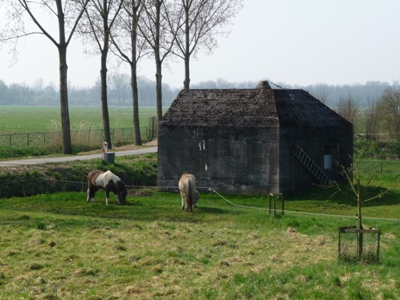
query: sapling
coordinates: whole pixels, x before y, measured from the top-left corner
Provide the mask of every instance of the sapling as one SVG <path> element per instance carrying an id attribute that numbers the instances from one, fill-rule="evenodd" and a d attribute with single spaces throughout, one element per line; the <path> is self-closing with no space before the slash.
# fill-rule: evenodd
<path id="1" fill-rule="evenodd" d="M 388 192 L 389 188 L 383 190 L 377 194 L 363 199 L 366 195 L 366 189 L 370 186 L 372 179 L 381 172 L 375 170 L 369 177 L 366 183 L 364 185 L 361 181 L 360 161 L 356 158 L 353 158 L 353 163 L 348 167 L 339 164 L 340 169 L 341 169 L 340 173 L 344 178 L 350 189 L 354 197 L 357 202 L 357 220 L 356 224 L 357 234 L 357 249 L 359 261 L 362 257 L 363 243 L 363 235 L 362 212 L 362 207 L 364 203 L 380 198 Z M 340 192 L 341 190 L 340 186 L 336 182 L 335 185 Z"/>

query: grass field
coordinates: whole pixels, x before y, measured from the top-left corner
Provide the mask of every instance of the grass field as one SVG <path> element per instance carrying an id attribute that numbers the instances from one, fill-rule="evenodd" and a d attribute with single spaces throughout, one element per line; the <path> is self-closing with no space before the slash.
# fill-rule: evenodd
<path id="1" fill-rule="evenodd" d="M 59 107 L 19 106 L 0 106 L 0 159 L 31 156 L 38 156 L 49 155 L 55 153 L 61 154 L 62 149 L 61 142 L 61 128 Z M 103 144 L 104 138 L 102 118 L 102 112 L 100 107 L 69 107 L 73 153 L 76 153 L 101 148 Z M 119 146 L 133 143 L 134 138 L 133 125 L 133 112 L 132 108 L 124 107 L 109 107 L 110 127 L 112 138 L 112 142 L 114 146 Z M 145 142 L 152 138 L 156 135 L 154 123 L 150 121 L 156 116 L 156 107 L 140 107 L 140 126 L 142 141 Z"/>
<path id="2" fill-rule="evenodd" d="M 262 207 L 258 209 L 247 209 L 233 206 L 216 194 L 203 194 L 200 205 L 193 214 L 181 211 L 178 194 L 154 192 L 151 196 L 128 196 L 128 206 L 104 205 L 104 194 L 99 193 L 97 203 L 86 203 L 84 193 L 61 193 L 0 201 L 0 216 L 2 231 L 0 239 L 0 299 L 256 299 L 398 299 L 400 295 L 400 226 L 393 220 L 368 220 L 369 225 L 380 228 L 383 232 L 381 239 L 381 258 L 379 264 L 363 265 L 339 262 L 337 251 L 337 227 L 354 223 L 351 219 L 340 217 L 329 217 L 287 213 L 282 217 L 271 217 L 265 211 L 265 199 L 237 199 L 229 197 L 234 203 Z"/>
<path id="3" fill-rule="evenodd" d="M 364 183 L 375 170 L 379 171 L 362 193 L 366 197 L 391 188 L 382 198 L 366 203 L 363 209 L 363 224 L 381 229 L 380 263 L 368 264 L 338 261 L 338 227 L 356 225 L 356 203 L 351 192 L 343 187 L 341 192 L 331 188 L 317 187 L 285 198 L 285 214 L 270 215 L 267 209 L 268 201 L 266 197 L 225 195 L 202 191 L 199 206 L 193 213 L 181 212 L 179 193 L 159 193 L 155 187 L 156 155 L 149 155 L 137 158 L 126 157 L 107 167 L 102 160 L 84 161 L 72 164 L 41 166 L 25 166 L 20 170 L 22 178 L 26 179 L 43 174 L 50 180 L 82 180 L 88 169 L 99 168 L 111 168 L 118 174 L 132 172 L 141 176 L 134 180 L 152 180 L 154 187 L 130 189 L 127 206 L 118 206 L 113 196 L 108 207 L 104 203 L 105 196 L 103 192 L 96 194 L 97 203 L 86 203 L 86 192 L 70 192 L 44 193 L 29 197 L 0 198 L 0 299 L 245 299 L 400 299 L 400 161 L 361 160 L 362 178 Z M 20 128 L 35 128 L 40 131 L 52 126 L 51 117 L 58 119 L 58 108 L 41 108 L 37 111 L 25 107 L 20 109 L 25 113 Z M 75 124 L 101 124 L 100 108 L 95 113 L 89 108 L 77 108 Z M 16 114 L 3 118 L 7 107 L 0 107 L 0 126 L 16 123 Z M 3 190 L 7 179 L 18 171 L 14 168 L 1 172 Z M 121 114 L 121 119 L 130 118 L 127 112 Z M 29 117 L 36 120 L 29 125 Z"/>
<path id="4" fill-rule="evenodd" d="M 380 263 L 371 264 L 346 263 L 338 260 L 338 227 L 355 225 L 356 204 L 349 193 L 333 193 L 331 189 L 316 188 L 288 197 L 285 202 L 285 215 L 269 216 L 267 197 L 224 195 L 202 191 L 199 206 L 193 213 L 181 212 L 179 193 L 160 193 L 154 188 L 132 189 L 127 199 L 128 205 L 118 206 L 113 196 L 109 207 L 104 204 L 104 192 L 96 193 L 97 203 L 86 203 L 86 192 L 62 192 L 22 198 L 0 199 L 0 224 L 2 231 L 0 238 L 0 299 L 255 299 L 400 299 L 400 293 L 400 163 L 390 161 L 382 165 L 382 174 L 377 174 L 366 192 L 372 193 L 390 186 L 391 191 L 382 198 L 369 203 L 363 208 L 364 224 L 381 229 Z M 362 165 L 366 179 L 369 172 L 381 167 L 380 161 L 368 161 Z M 77 162 L 76 170 L 94 167 L 100 162 Z M 127 165 L 120 160 L 117 169 Z M 152 164 L 150 155 L 145 157 Z"/>
<path id="5" fill-rule="evenodd" d="M 0 106 L 0 133 L 7 133 L 61 131 L 60 112 L 60 108 L 57 106 L 52 107 L 32 106 Z M 100 105 L 99 107 L 69 107 L 71 130 L 102 129 L 102 113 Z M 109 107 L 110 126 L 113 128 L 125 128 L 133 126 L 133 109 L 128 107 Z M 150 117 L 156 116 L 156 107 L 140 107 L 140 120 L 141 126 L 148 126 Z"/>

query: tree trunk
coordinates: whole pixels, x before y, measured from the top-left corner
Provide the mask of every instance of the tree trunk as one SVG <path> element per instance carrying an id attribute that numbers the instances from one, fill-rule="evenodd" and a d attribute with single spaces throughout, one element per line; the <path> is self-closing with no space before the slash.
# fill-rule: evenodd
<path id="1" fill-rule="evenodd" d="M 101 52 L 101 68 L 100 72 L 101 76 L 101 91 L 102 113 L 103 120 L 104 138 L 108 144 L 108 148 L 112 150 L 112 145 L 110 129 L 109 118 L 108 106 L 107 83 L 107 57 L 109 49 L 109 35 L 110 33 L 108 23 L 108 18 L 105 16 L 103 16 L 103 35 L 104 33 L 103 42 L 103 48 Z M 106 11 L 108 16 L 109 9 L 107 5 L 107 0 L 103 0 L 103 9 Z"/>
<path id="2" fill-rule="evenodd" d="M 131 33 L 131 46 L 132 44 L 131 61 L 130 65 L 131 67 L 131 84 L 133 104 L 133 114 L 134 136 L 134 143 L 137 145 L 142 145 L 141 134 L 140 130 L 139 109 L 139 98 L 138 94 L 137 73 L 137 42 L 138 20 L 139 20 L 138 13 L 139 6 L 132 5 L 133 10 L 132 13 L 133 19 Z"/>
<path id="3" fill-rule="evenodd" d="M 62 140 L 62 150 L 63 154 L 72 154 L 72 148 L 70 126 L 69 110 L 68 97 L 67 73 L 68 69 L 67 60 L 67 45 L 65 34 L 65 23 L 64 16 L 60 2 L 57 2 L 58 13 L 59 33 L 59 43 L 57 46 L 59 54 L 59 61 L 60 83 L 60 102 L 61 118 Z"/>
<path id="4" fill-rule="evenodd" d="M 155 28 L 156 34 L 155 32 L 154 49 L 156 69 L 156 98 L 157 114 L 157 119 L 159 124 L 162 118 L 162 61 L 160 55 L 160 34 L 161 6 L 163 1 L 156 1 L 156 9 Z"/>
<path id="5" fill-rule="evenodd" d="M 136 65 L 136 61 L 132 61 L 131 72 L 131 82 L 133 101 L 133 112 L 134 134 L 134 141 L 136 145 L 142 145 L 141 135 L 140 131 L 139 112 L 139 102 L 138 91 L 137 80 Z"/>
<path id="6" fill-rule="evenodd" d="M 61 117 L 62 139 L 62 154 L 72 154 L 72 148 L 70 126 L 69 110 L 68 97 L 67 74 L 68 69 L 66 56 L 67 50 L 66 46 L 64 47 L 61 46 L 57 49 L 59 50 L 60 68 L 59 66 L 60 72 L 60 103 Z"/>
<path id="7" fill-rule="evenodd" d="M 358 207 L 357 226 L 357 238 L 358 256 L 359 262 L 362 258 L 363 248 L 363 235 L 362 231 L 363 229 L 362 222 L 361 205 L 361 201 L 359 197 L 358 202 Z"/>
<path id="8" fill-rule="evenodd" d="M 162 73 L 161 68 L 162 70 L 162 65 L 159 59 L 156 59 L 156 91 L 157 111 L 157 119 L 159 124 L 162 118 Z"/>
<path id="9" fill-rule="evenodd" d="M 111 135 L 110 131 L 109 116 L 108 108 L 107 89 L 107 67 L 106 65 L 107 55 L 103 49 L 101 56 L 101 72 L 100 70 L 101 78 L 101 92 L 102 112 L 103 124 L 104 134 L 104 138 L 105 140 L 108 144 L 108 149 L 112 149 Z"/>
<path id="10" fill-rule="evenodd" d="M 190 88 L 190 45 L 189 41 L 190 37 L 189 32 L 190 31 L 189 26 L 189 6 L 186 6 L 185 9 L 185 51 L 184 56 L 185 72 L 184 89 L 187 90 Z"/>
<path id="11" fill-rule="evenodd" d="M 190 55 L 188 54 L 189 55 L 185 55 L 184 64 L 185 62 L 185 72 L 184 89 L 186 90 L 190 89 Z"/>

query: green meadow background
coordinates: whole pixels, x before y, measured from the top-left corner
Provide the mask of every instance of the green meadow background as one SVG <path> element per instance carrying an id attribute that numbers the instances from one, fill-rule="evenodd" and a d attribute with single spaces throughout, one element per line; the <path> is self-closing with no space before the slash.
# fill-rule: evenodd
<path id="1" fill-rule="evenodd" d="M 363 196 L 367 198 L 389 188 L 389 192 L 363 206 L 364 224 L 381 230 L 379 262 L 372 263 L 343 261 L 338 258 L 338 227 L 356 225 L 357 205 L 352 191 L 343 184 L 340 189 L 317 186 L 298 194 L 285 196 L 285 214 L 281 214 L 279 201 L 277 215 L 268 213 L 269 198 L 264 196 L 224 195 L 205 189 L 200 191 L 199 207 L 192 213 L 182 211 L 179 192 L 166 193 L 156 190 L 157 153 L 138 156 L 117 157 L 115 163 L 110 164 L 101 159 L 35 166 L 25 166 L 0 169 L 1 189 L 18 188 L 23 192 L 29 185 L 43 184 L 42 192 L 33 196 L 0 198 L 0 299 L 82 299 L 86 300 L 153 299 L 227 299 L 336 299 L 340 300 L 367 299 L 400 299 L 400 160 L 360 159 Z M 59 130 L 59 109 L 55 107 L 2 107 L 0 109 L 0 133 Z M 110 205 L 105 205 L 105 194 L 100 190 L 96 195 L 97 202 L 86 203 L 86 174 L 93 169 L 111 169 L 115 173 L 131 180 L 126 206 L 117 206 L 115 196 L 111 194 Z M 101 108 L 70 107 L 71 128 L 101 129 Z M 132 126 L 132 111 L 127 108 L 110 108 L 110 126 Z M 141 108 L 141 122 L 155 115 L 155 108 Z M 28 156 L 33 154 L 33 149 L 10 149 L 10 155 Z M 46 188 L 46 181 L 60 187 L 55 192 Z M 72 191 L 65 188 L 70 183 L 78 184 L 80 189 Z M 5 159 L 4 150 L 0 147 L 0 157 Z M 373 179 L 367 184 L 373 173 Z M 38 152 L 34 155 L 47 154 Z"/>
<path id="2" fill-rule="evenodd" d="M 5 133 L 16 133 L 57 131 L 61 130 L 60 115 L 60 108 L 56 106 L 0 106 L 0 134 Z M 69 108 L 71 129 L 72 130 L 102 129 L 102 111 L 100 107 L 79 107 L 73 106 Z M 133 109 L 128 107 L 109 107 L 110 128 L 125 128 L 133 126 Z M 156 116 L 156 107 L 140 107 L 140 116 L 139 118 L 141 126 L 148 126 L 150 118 Z"/>

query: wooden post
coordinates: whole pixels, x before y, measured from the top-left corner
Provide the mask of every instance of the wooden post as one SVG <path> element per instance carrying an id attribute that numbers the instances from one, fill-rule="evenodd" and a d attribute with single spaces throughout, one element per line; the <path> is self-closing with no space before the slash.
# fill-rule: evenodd
<path id="1" fill-rule="evenodd" d="M 282 202 L 281 207 L 281 212 L 283 216 L 284 214 L 284 201 L 283 194 L 281 193 L 270 193 L 269 196 L 269 214 L 271 214 L 272 210 L 272 208 L 273 206 L 274 216 L 276 216 L 276 199 L 281 199 Z"/>

